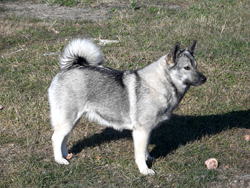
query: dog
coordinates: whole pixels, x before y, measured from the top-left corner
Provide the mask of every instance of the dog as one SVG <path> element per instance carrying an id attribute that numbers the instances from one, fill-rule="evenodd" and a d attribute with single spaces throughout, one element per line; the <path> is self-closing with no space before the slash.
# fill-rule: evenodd
<path id="1" fill-rule="evenodd" d="M 69 154 L 67 148 L 67 141 L 70 133 L 77 124 L 83 115 L 90 120 L 105 126 L 112 127 L 117 130 L 127 129 L 132 131 L 135 154 L 135 161 L 140 172 L 144 175 L 153 175 L 156 173 L 151 169 L 149 169 L 146 163 L 147 160 L 155 160 L 149 155 L 148 147 L 151 131 L 163 122 L 170 119 L 173 111 L 180 102 L 190 86 L 200 86 L 206 82 L 206 78 L 202 73 L 197 70 L 197 63 L 194 57 L 197 50 L 197 41 L 194 41 L 190 46 L 183 50 L 180 50 L 180 44 L 177 42 L 168 54 L 165 55 L 156 61 L 141 69 L 121 71 L 102 66 L 104 59 L 103 54 L 99 47 L 87 39 L 78 38 L 72 40 L 66 47 L 60 58 L 59 63 L 61 70 L 53 79 L 48 91 L 50 108 L 51 122 L 54 132 L 52 138 L 52 143 L 55 161 L 60 164 L 70 164 L 66 158 Z"/>

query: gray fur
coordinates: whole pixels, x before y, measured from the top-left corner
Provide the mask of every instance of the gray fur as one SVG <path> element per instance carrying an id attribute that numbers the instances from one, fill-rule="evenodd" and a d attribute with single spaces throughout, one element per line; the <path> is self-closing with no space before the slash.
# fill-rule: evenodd
<path id="1" fill-rule="evenodd" d="M 54 78 L 48 91 L 51 113 L 51 120 L 54 131 L 52 138 L 53 149 L 56 162 L 63 164 L 70 164 L 66 159 L 68 152 L 66 145 L 70 131 L 76 126 L 83 114 L 92 121 L 95 121 L 102 125 L 112 127 L 118 130 L 128 129 L 133 131 L 133 135 L 135 151 L 135 159 L 141 173 L 145 175 L 153 175 L 155 172 L 146 165 L 146 160 L 153 160 L 154 158 L 150 156 L 147 148 L 148 146 L 151 131 L 162 122 L 170 119 L 173 111 L 179 103 L 191 85 L 198 86 L 204 83 L 207 79 L 197 69 L 197 63 L 194 56 L 197 46 L 196 41 L 189 47 L 185 50 L 181 50 L 178 42 L 170 52 L 151 64 L 141 69 L 132 71 L 120 71 L 102 66 L 103 56 L 99 48 L 91 42 L 85 39 L 75 39 L 66 48 L 60 61 L 61 71 Z"/>

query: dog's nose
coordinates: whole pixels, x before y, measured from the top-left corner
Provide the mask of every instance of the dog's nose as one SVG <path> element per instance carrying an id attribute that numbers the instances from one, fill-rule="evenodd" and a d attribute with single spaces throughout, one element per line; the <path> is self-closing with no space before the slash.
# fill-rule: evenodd
<path id="1" fill-rule="evenodd" d="M 204 75 L 201 79 L 201 82 L 204 83 L 205 83 L 207 79 Z"/>

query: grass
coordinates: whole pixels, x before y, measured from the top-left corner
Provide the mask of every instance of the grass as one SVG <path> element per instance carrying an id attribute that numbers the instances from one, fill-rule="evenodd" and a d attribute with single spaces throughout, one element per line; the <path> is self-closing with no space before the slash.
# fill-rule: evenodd
<path id="1" fill-rule="evenodd" d="M 249 66 L 250 53 L 249 4 L 247 0 L 193 1 L 178 0 L 174 2 L 161 0 L 155 1 L 146 0 L 133 2 L 139 9 L 133 10 L 130 5 L 131 1 L 113 1 L 114 7 L 110 7 L 107 1 L 61 1 L 57 0 L 49 3 L 71 2 L 70 6 L 109 7 L 111 11 L 107 20 L 95 22 L 91 21 L 76 21 L 42 20 L 35 18 L 25 18 L 1 15 L 0 24 L 0 82 L 1 88 L 0 103 L 5 108 L 0 111 L 0 149 L 1 157 L 0 187 L 136 187 L 245 187 L 250 186 L 250 172 L 249 168 L 250 150 L 249 142 L 244 140 L 244 136 L 250 133 L 250 104 L 249 95 L 250 91 Z M 158 173 L 154 176 L 144 176 L 140 175 L 134 161 L 133 144 L 130 131 L 117 132 L 87 121 L 83 118 L 81 122 L 70 135 L 68 147 L 75 155 L 68 166 L 57 165 L 53 160 L 51 144 L 52 131 L 50 126 L 47 90 L 52 79 L 59 70 L 58 63 L 58 57 L 69 39 L 75 36 L 119 40 L 119 42 L 101 47 L 104 52 L 106 60 L 105 65 L 117 69 L 131 69 L 140 68 L 156 60 L 169 51 L 176 41 L 180 42 L 182 46 L 189 45 L 194 38 L 198 40 L 198 53 L 196 57 L 199 68 L 208 78 L 207 82 L 201 87 L 192 87 L 179 106 L 175 111 L 172 119 L 153 132 L 149 149 L 152 156 L 157 157 L 157 161 L 150 167 Z M 219 162 L 219 167 L 215 170 L 207 170 L 204 163 L 210 157 L 216 158 Z M 180 8 L 170 9 L 171 4 Z M 1 7 L 0 12 L 8 11 Z"/>

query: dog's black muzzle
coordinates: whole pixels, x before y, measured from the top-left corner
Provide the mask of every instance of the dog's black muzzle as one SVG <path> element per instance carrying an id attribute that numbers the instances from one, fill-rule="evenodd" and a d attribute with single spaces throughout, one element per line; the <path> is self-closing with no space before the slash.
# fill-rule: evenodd
<path id="1" fill-rule="evenodd" d="M 203 84 L 206 82 L 207 78 L 203 75 L 201 78 L 202 85 Z"/>
<path id="2" fill-rule="evenodd" d="M 191 83 L 189 84 L 195 86 L 199 86 L 205 83 L 207 79 L 203 74 L 198 71 L 197 70 L 195 77 L 194 77 L 192 82 L 188 82 Z"/>

